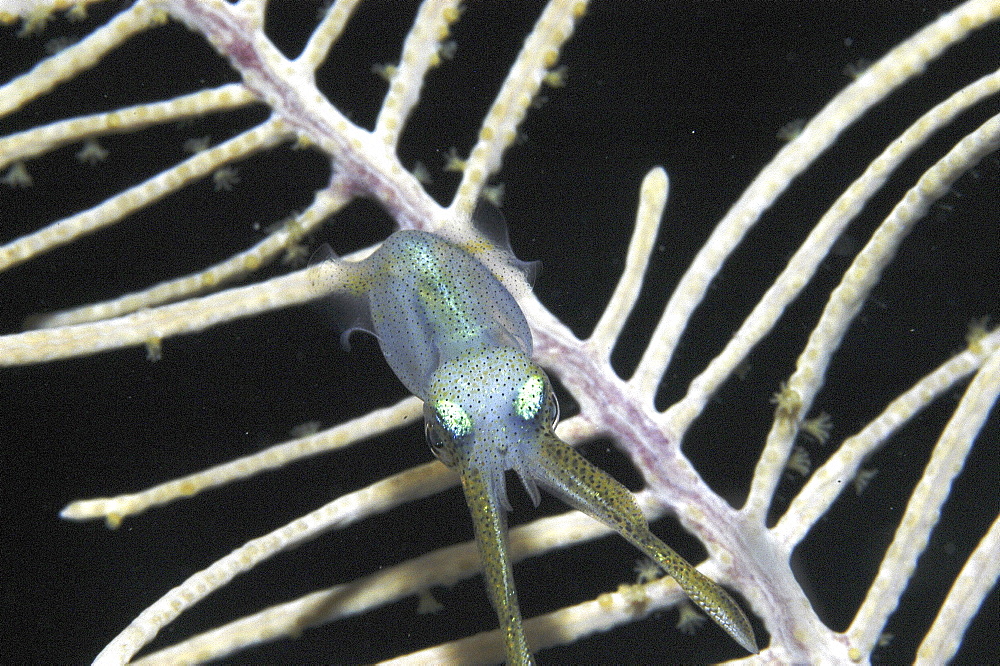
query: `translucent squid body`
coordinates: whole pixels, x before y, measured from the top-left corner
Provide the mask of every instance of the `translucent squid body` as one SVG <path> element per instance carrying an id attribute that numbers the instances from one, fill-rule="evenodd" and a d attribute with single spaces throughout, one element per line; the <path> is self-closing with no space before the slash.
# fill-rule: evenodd
<path id="1" fill-rule="evenodd" d="M 491 271 L 470 253 L 430 233 L 404 230 L 392 234 L 375 253 L 360 263 L 343 263 L 346 274 L 345 290 L 334 296 L 346 336 L 356 328 L 374 334 L 390 367 L 410 392 L 424 401 L 426 437 L 436 457 L 458 473 L 473 520 L 475 536 L 483 566 L 487 590 L 498 617 L 508 664 L 533 664 L 524 634 L 511 567 L 506 551 L 506 511 L 510 510 L 504 478 L 505 470 L 515 470 L 536 506 L 540 487 L 619 532 L 673 577 L 688 596 L 749 652 L 758 652 L 752 629 L 741 608 L 722 588 L 696 570 L 651 532 L 632 494 L 621 484 L 596 467 L 553 434 L 559 408 L 547 374 L 531 360 L 532 340 L 529 327 L 514 298 Z"/>

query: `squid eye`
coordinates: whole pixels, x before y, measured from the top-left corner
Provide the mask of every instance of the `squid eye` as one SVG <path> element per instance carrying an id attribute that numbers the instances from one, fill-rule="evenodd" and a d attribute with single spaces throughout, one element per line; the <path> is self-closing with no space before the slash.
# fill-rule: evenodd
<path id="1" fill-rule="evenodd" d="M 444 421 L 444 416 L 441 411 L 425 403 L 424 411 L 425 423 L 425 437 L 434 456 L 448 467 L 454 467 L 456 463 L 455 435 Z M 471 432 L 471 418 L 468 427 Z M 455 413 L 449 413 L 453 418 Z M 453 421 L 452 426 L 456 426 Z"/>
<path id="2" fill-rule="evenodd" d="M 440 459 L 442 452 L 447 443 L 439 427 L 432 423 L 426 421 L 425 426 L 425 435 L 429 446 L 433 454 Z"/>
<path id="3" fill-rule="evenodd" d="M 427 441 L 434 456 L 449 468 L 456 466 L 455 450 L 451 440 L 446 435 L 439 425 L 428 421 L 425 425 L 425 433 Z"/>
<path id="4" fill-rule="evenodd" d="M 547 395 L 545 408 L 548 414 L 548 419 L 552 428 L 554 429 L 559 420 L 560 414 L 560 410 L 557 397 L 554 392 L 550 390 Z"/>

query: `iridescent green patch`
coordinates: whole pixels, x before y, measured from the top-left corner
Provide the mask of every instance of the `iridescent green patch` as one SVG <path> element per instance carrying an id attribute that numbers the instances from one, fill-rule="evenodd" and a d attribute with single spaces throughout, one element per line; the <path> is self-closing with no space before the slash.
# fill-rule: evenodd
<path id="1" fill-rule="evenodd" d="M 544 401 L 545 393 L 545 382 L 541 375 L 531 375 L 524 383 L 519 390 L 514 402 L 514 408 L 516 413 L 522 418 L 526 420 L 533 420 L 541 408 Z"/>
<path id="2" fill-rule="evenodd" d="M 471 416 L 458 404 L 449 400 L 443 399 L 437 401 L 434 406 L 436 412 L 439 420 L 444 428 L 454 437 L 463 437 L 471 433 L 473 428 Z"/>

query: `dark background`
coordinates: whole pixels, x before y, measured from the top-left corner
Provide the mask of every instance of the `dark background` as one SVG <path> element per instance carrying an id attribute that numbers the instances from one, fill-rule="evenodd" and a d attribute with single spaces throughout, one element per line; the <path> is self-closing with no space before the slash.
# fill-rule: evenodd
<path id="1" fill-rule="evenodd" d="M 165 342 L 162 361 L 149 363 L 142 348 L 0 372 L 0 454 L 5 537 L 3 571 L 4 661 L 87 662 L 139 612 L 185 578 L 247 541 L 378 478 L 431 459 L 418 426 L 126 520 L 120 530 L 59 520 L 58 511 L 71 500 L 137 490 L 284 441 L 292 427 L 312 419 L 330 425 L 405 396 L 371 340 L 357 335 L 350 355 L 339 347 L 336 331 L 309 308 L 294 308 Z M 613 359 L 624 373 L 633 368 L 672 286 L 726 209 L 782 144 L 775 132 L 788 121 L 813 115 L 847 82 L 844 66 L 876 58 L 954 3 L 650 3 L 597 1 L 564 51 L 569 81 L 524 123 L 525 142 L 510 149 L 497 180 L 506 184 L 505 211 L 517 255 L 544 263 L 536 288 L 541 300 L 580 335 L 589 333 L 620 274 L 641 178 L 654 164 L 671 174 L 670 200 L 648 284 Z M 962 347 L 969 320 L 999 313 L 997 199 L 1000 165 L 991 155 L 919 223 L 853 326 L 814 406 L 834 416 L 833 442 L 809 450 L 818 464 L 905 388 Z M 262 238 L 262 228 L 305 206 L 330 173 L 322 156 L 284 147 L 237 165 L 240 182 L 232 192 L 217 193 L 206 179 L 115 226 L 0 275 L 0 332 L 16 332 L 28 315 L 111 297 L 207 266 Z M 687 330 L 659 395 L 660 406 L 670 405 L 729 337 L 817 218 L 883 147 L 930 105 L 997 66 L 995 26 L 950 51 L 922 76 L 872 111 L 792 186 L 729 261 Z M 198 605 L 161 633 L 159 646 L 258 609 L 472 537 L 461 492 L 455 489 L 281 554 Z M 795 570 L 826 624 L 844 630 L 867 589 L 960 386 L 921 414 L 868 463 L 880 472 L 863 495 L 846 492 L 795 553 Z M 457 58 L 433 72 L 399 149 L 406 165 L 422 160 L 435 178 L 432 195 L 449 200 L 458 178 L 440 171 L 451 145 L 467 154 L 481 119 L 538 11 L 519 13 L 526 3 L 472 3 L 454 30 Z M 0 241 L 7 241 L 102 200 L 184 159 L 183 140 L 208 134 L 217 143 L 267 117 L 257 107 L 100 140 L 111 155 L 101 166 L 78 165 L 72 145 L 28 164 L 36 185 L 28 190 L 0 189 Z M 684 448 L 711 486 L 740 504 L 773 411 L 769 396 L 788 375 L 830 289 L 850 260 L 834 255 L 753 356 L 745 379 L 728 382 L 685 439 Z M 172 24 L 131 40 L 93 70 L 0 122 L 2 134 L 72 116 L 172 96 L 235 79 L 227 64 L 185 28 Z M 417 616 L 414 599 L 233 657 L 232 663 L 372 661 L 496 626 L 479 578 L 434 593 L 446 608 L 440 615 Z M 998 422 L 994 414 L 968 460 L 913 581 L 885 630 L 895 637 L 871 657 L 875 663 L 909 663 L 955 574 L 997 513 Z M 370 128 L 386 86 L 369 67 L 395 60 L 414 11 L 403 3 L 368 0 L 318 75 L 323 90 L 358 123 Z M 616 537 L 518 565 L 516 573 L 523 612 L 529 617 L 593 597 L 632 579 L 636 552 Z M 675 631 L 676 612 L 669 611 L 576 644 L 539 653 L 542 662 L 704 662 L 741 656 L 740 649 L 713 626 L 690 638 Z M 999 109 L 995 99 L 966 114 L 910 161 L 848 231 L 847 255 L 855 251 L 918 175 L 959 138 Z M 0 81 L 29 69 L 52 37 L 85 34 L 117 9 L 96 6 L 84 25 L 58 20 L 41 36 L 18 40 L 13 27 L 0 31 Z M 390 220 L 370 203 L 357 202 L 318 236 L 342 254 L 390 233 Z M 268 31 L 287 55 L 297 53 L 316 18 L 317 3 L 273 3 Z M 977 663 L 994 653 L 999 598 L 995 589 L 966 636 L 957 663 Z M 642 481 L 608 441 L 586 444 L 585 455 L 635 489 Z M 702 556 L 698 544 L 667 518 L 653 529 L 693 561 Z M 550 499 L 538 511 L 513 487 L 514 524 L 563 509 Z M 792 476 L 779 485 L 774 509 L 780 513 L 803 483 Z"/>

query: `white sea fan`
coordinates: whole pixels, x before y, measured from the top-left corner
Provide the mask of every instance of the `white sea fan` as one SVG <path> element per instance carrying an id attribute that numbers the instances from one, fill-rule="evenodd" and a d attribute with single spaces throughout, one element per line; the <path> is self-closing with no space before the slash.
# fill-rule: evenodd
<path id="1" fill-rule="evenodd" d="M 1000 333 L 985 315 L 998 315 L 997 156 L 997 2 L 968 2 L 939 15 L 876 4 L 864 12 L 822 4 L 757 15 L 758 9 L 618 3 L 304 3 L 141 0 L 128 6 L 93 4 L 84 23 L 54 13 L 40 35 L 23 22 L 4 29 L 0 71 L 0 172 L 23 165 L 34 185 L 0 189 L 2 317 L 0 395 L 4 407 L 7 568 L 4 609 L 35 660 L 125 662 L 148 644 L 150 662 L 200 661 L 232 654 L 262 661 L 370 662 L 408 653 L 412 662 L 478 662 L 502 659 L 495 617 L 482 589 L 467 512 L 454 480 L 425 448 L 418 400 L 408 398 L 369 339 L 345 352 L 323 315 L 303 306 L 337 281 L 327 263 L 293 271 L 277 260 L 324 240 L 348 258 L 398 228 L 422 228 L 465 242 L 478 238 L 468 218 L 483 189 L 504 183 L 504 209 L 519 258 L 544 263 L 532 292 L 500 253 L 488 258 L 517 295 L 532 327 L 537 359 L 561 385 L 563 438 L 635 490 L 658 535 L 732 592 L 754 618 L 762 653 L 749 658 L 715 626 L 684 636 L 662 612 L 683 599 L 669 579 L 633 586 L 635 550 L 587 518 L 544 500 L 538 513 L 512 485 L 512 554 L 528 639 L 541 661 L 831 662 L 975 660 L 992 639 L 1000 567 L 995 402 L 1000 386 Z M 823 448 L 800 436 L 799 425 L 823 412 L 833 419 L 833 437 Z M 814 470 L 805 479 L 784 470 L 794 445 L 807 448 Z M 81 165 L 73 156 L 94 137 L 108 153 L 101 164 Z M 240 175 L 230 191 L 216 192 L 210 175 L 233 167 Z M 799 116 L 811 119 L 787 145 L 773 137 Z M 59 503 L 65 517 L 122 525 L 117 531 L 56 520 Z M 563 65 L 565 87 L 539 91 L 548 72 Z M 0 3 L 7 22 L 42 3 Z M 43 43 L 58 36 L 80 38 L 50 57 Z M 429 590 L 444 608 L 430 615 L 415 612 Z M 840 71 L 863 58 L 872 62 L 854 81 Z M 292 435 L 295 426 L 317 419 L 333 427 Z M 192 155 L 184 143 L 205 135 L 212 143 Z M 419 161 L 433 172 L 430 185 L 411 174 Z M 449 153 L 462 161 L 459 174 L 442 170 Z M 858 495 L 854 477 L 879 471 Z"/>

